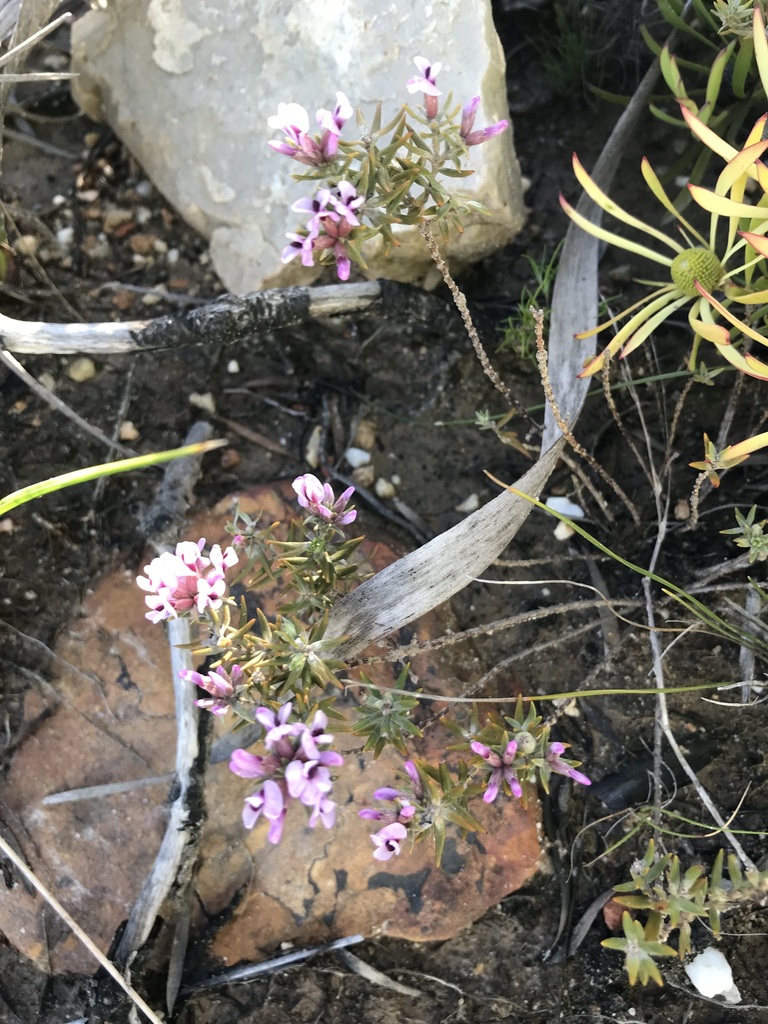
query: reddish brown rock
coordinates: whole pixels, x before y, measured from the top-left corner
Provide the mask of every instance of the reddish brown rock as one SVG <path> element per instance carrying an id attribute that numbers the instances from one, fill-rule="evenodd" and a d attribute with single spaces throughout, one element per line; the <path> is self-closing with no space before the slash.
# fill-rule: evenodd
<path id="1" fill-rule="evenodd" d="M 104 951 L 129 910 L 153 861 L 165 826 L 168 783 L 153 783 L 128 793 L 48 806 L 41 804 L 46 795 L 74 788 L 164 775 L 173 771 L 175 735 L 169 654 L 163 629 L 148 623 L 133 572 L 118 571 L 101 580 L 85 601 L 82 615 L 67 626 L 57 646 L 56 700 L 46 708 L 37 694 L 27 696 L 26 717 L 38 724 L 15 757 L 2 798 L 7 822 L 31 866 Z M 244 832 L 239 814 L 251 784 L 232 775 L 224 762 L 208 768 L 206 793 L 208 813 L 202 836 L 198 896 L 207 913 L 215 915 L 239 900 L 228 921 L 212 939 L 211 954 L 230 963 L 268 956 L 284 940 L 304 945 L 357 932 L 429 941 L 449 938 L 530 877 L 540 857 L 535 814 L 508 800 L 474 809 L 488 831 L 462 839 L 450 833 L 442 866 L 435 868 L 433 844 L 424 842 L 385 863 L 374 861 L 369 836 L 376 823 L 359 819 L 357 810 L 370 804 L 376 787 L 396 784 L 401 757 L 386 751 L 377 761 L 350 751 L 333 790 L 340 811 L 335 829 L 309 829 L 303 807 L 291 806 L 282 843 L 271 847 L 261 822 L 252 832 Z M 51 971 L 93 970 L 89 956 L 41 902 L 19 885 L 0 899 L 0 930 L 27 956 Z M 425 662 L 424 654 L 414 663 L 425 688 L 454 696 L 481 670 L 453 647 Z M 275 490 L 263 487 L 240 497 L 241 509 L 252 514 L 262 509 L 269 521 L 285 520 L 293 510 Z M 190 525 L 190 539 L 226 540 L 225 525 L 234 502 L 226 501 Z M 441 757 L 446 737 L 438 723 L 427 728 L 420 756 Z M 418 626 L 420 638 L 435 637 L 451 625 L 449 612 L 437 612 Z M 366 550 L 377 570 L 397 556 L 381 543 Z M 339 750 L 359 751 L 359 740 L 338 734 Z M 386 665 L 377 667 L 376 681 L 393 683 L 395 671 Z M 275 596 L 264 595 L 266 610 Z M 220 731 L 230 724 L 215 722 Z"/>

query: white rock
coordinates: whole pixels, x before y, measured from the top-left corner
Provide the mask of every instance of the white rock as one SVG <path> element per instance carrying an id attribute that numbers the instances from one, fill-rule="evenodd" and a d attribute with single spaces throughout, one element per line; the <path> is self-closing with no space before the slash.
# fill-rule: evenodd
<path id="1" fill-rule="evenodd" d="M 236 374 L 240 373 L 240 367 L 239 363 L 236 359 L 232 359 L 228 361 L 226 368 L 227 373 L 232 374 Z"/>
<path id="2" fill-rule="evenodd" d="M 344 453 L 344 456 L 349 464 L 353 469 L 357 469 L 370 463 L 372 458 L 371 453 L 360 448 L 356 447 L 348 447 Z"/>
<path id="3" fill-rule="evenodd" d="M 703 995 L 709 998 L 722 995 L 727 1002 L 735 1004 L 741 1002 L 741 997 L 738 988 L 734 985 L 732 971 L 724 955 L 714 947 L 710 947 L 685 966 L 685 971 L 694 987 Z"/>
<path id="4" fill-rule="evenodd" d="M 558 541 L 563 542 L 569 539 L 575 534 L 574 529 L 567 523 L 560 521 L 557 525 L 553 532 L 554 536 Z"/>
<path id="5" fill-rule="evenodd" d="M 443 64 L 438 83 L 444 103 L 450 90 L 457 105 L 480 94 L 477 128 L 508 116 L 503 50 L 493 27 L 490 0 L 435 0 L 421 4 L 406 0 L 212 0 L 122 0 L 86 14 L 73 25 L 73 91 L 82 108 L 96 120 L 108 120 L 159 189 L 193 227 L 210 240 L 214 266 L 228 289 L 240 293 L 268 286 L 306 283 L 319 277 L 320 270 L 280 262 L 285 232 L 295 230 L 298 219 L 289 206 L 307 192 L 307 184 L 293 182 L 290 174 L 306 169 L 266 147 L 273 134 L 266 123 L 280 102 L 296 102 L 308 109 L 313 126 L 316 109 L 333 107 L 339 89 L 370 118 L 379 99 L 388 120 L 403 102 L 421 103 L 404 89 L 406 80 L 417 73 L 412 60 L 418 54 Z M 490 208 L 490 218 L 474 212 L 446 249 L 453 272 L 507 243 L 523 225 L 523 204 L 519 171 L 510 131 L 470 151 L 471 177 L 455 180 L 456 188 Z M 373 252 L 366 275 L 413 281 L 437 274 L 414 227 L 396 232 L 402 245 L 392 259 Z M 357 127 L 352 118 L 345 137 L 354 138 Z"/>
<path id="6" fill-rule="evenodd" d="M 550 508 L 571 519 L 583 519 L 585 515 L 584 511 L 578 504 L 571 502 L 568 498 L 559 496 L 552 496 L 547 498 L 545 504 Z"/>

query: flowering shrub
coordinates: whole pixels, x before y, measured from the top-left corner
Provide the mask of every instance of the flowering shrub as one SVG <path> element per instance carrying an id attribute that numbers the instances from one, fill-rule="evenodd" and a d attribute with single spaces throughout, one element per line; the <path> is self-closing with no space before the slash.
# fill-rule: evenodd
<path id="1" fill-rule="evenodd" d="M 415 112 L 406 106 L 385 126 L 381 126 L 381 108 L 377 108 L 371 126 L 363 126 L 358 138 L 342 139 L 342 134 L 354 111 L 345 94 L 338 91 L 335 110 L 319 109 L 315 115 L 319 130 L 311 135 L 308 111 L 296 103 L 280 103 L 277 114 L 268 119 L 269 128 L 282 133 L 282 139 L 269 141 L 270 148 L 307 168 L 294 178 L 314 183 L 315 193 L 294 203 L 291 210 L 308 218 L 298 231 L 290 233 L 281 257 L 284 264 L 298 257 L 304 266 L 313 267 L 315 262 L 335 265 L 339 280 L 348 281 L 353 262 L 364 268 L 361 243 L 380 234 L 388 247 L 394 243 L 393 224 L 413 224 L 425 219 L 436 219 L 445 231 L 449 222 L 459 226 L 459 216 L 470 209 L 482 209 L 480 204 L 451 195 L 440 180 L 446 177 L 463 177 L 473 172 L 461 168 L 470 148 L 485 143 L 508 128 L 506 119 L 482 128 L 474 128 L 480 97 L 473 97 L 463 106 L 440 108 L 436 79 L 442 65 L 417 56 L 414 60 L 419 72 L 405 83 L 410 94 L 423 93 L 422 113 Z"/>
<path id="2" fill-rule="evenodd" d="M 359 810 L 360 817 L 380 824 L 371 837 L 374 858 L 383 861 L 400 854 L 404 843 L 433 835 L 439 862 L 448 823 L 465 832 L 483 829 L 467 805 L 478 796 L 491 803 L 502 790 L 526 802 L 538 781 L 546 788 L 553 772 L 588 786 L 590 781 L 576 769 L 578 763 L 563 758 L 565 744 L 549 741 L 550 726 L 520 700 L 513 718 L 492 715 L 481 729 L 476 712 L 469 726 L 460 730 L 451 766 L 444 760 L 437 768 L 408 757 L 408 744 L 423 734 L 412 720 L 419 694 L 404 692 L 409 670 L 407 665 L 391 690 L 375 686 L 363 675 L 361 701 L 349 722 L 334 704 L 333 688 L 341 686 L 337 674 L 346 666 L 329 656 L 340 640 L 324 636 L 328 607 L 361 577 L 361 567 L 353 557 L 361 538 L 346 539 L 343 528 L 357 521 L 350 487 L 336 498 L 332 486 L 307 473 L 295 479 L 292 486 L 305 517 L 290 524 L 285 540 L 276 537 L 274 524 L 266 527 L 238 512 L 231 526 L 232 544 L 224 548 L 214 544 L 206 554 L 205 541 L 179 543 L 174 553 L 163 553 L 149 563 L 137 581 L 146 594 L 147 618 L 154 622 L 186 615 L 198 630 L 196 654 L 209 660 L 203 669 L 182 671 L 182 679 L 202 691 L 196 706 L 218 716 L 232 714 L 260 727 L 259 753 L 237 748 L 229 760 L 232 774 L 252 781 L 255 787 L 244 798 L 243 825 L 250 830 L 262 818 L 268 822 L 268 842 L 279 843 L 291 804 L 303 806 L 310 826 L 333 827 L 337 811 L 332 792 L 335 770 L 343 768 L 344 758 L 331 747 L 338 728 L 360 736 L 375 758 L 389 746 L 404 756 L 402 785 L 377 789 L 372 796 L 384 806 Z M 256 619 L 248 619 L 245 602 L 234 598 L 232 584 L 250 591 L 267 582 L 280 584 L 285 600 L 272 622 L 260 611 Z M 330 733 L 330 716 L 339 723 Z"/>

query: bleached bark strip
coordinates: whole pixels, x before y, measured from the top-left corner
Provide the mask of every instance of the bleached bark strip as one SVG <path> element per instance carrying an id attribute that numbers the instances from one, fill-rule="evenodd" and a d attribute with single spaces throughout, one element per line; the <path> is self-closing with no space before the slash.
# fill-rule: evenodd
<path id="1" fill-rule="evenodd" d="M 486 569 L 514 537 L 534 506 L 506 491 L 455 526 L 381 571 L 333 606 L 326 632 L 327 637 L 350 636 L 330 656 L 350 660 L 371 643 L 391 633 L 446 601 Z M 561 437 L 514 486 L 537 498 L 554 469 L 564 443 Z"/>

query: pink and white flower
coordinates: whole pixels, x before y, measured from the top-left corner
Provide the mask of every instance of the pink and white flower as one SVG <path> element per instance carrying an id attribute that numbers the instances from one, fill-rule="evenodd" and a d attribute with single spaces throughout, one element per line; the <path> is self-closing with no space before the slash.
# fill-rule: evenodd
<path id="1" fill-rule="evenodd" d="M 414 58 L 414 62 L 420 74 L 409 79 L 406 83 L 406 87 L 411 94 L 421 91 L 424 95 L 424 102 L 427 120 L 435 119 L 438 111 L 438 104 L 437 97 L 441 95 L 441 91 L 436 88 L 435 81 L 436 77 L 442 67 L 442 63 L 438 62 L 432 64 L 424 57 L 418 56 Z"/>
<path id="2" fill-rule="evenodd" d="M 246 798 L 243 813 L 243 823 L 246 829 L 252 829 L 262 814 L 270 823 L 268 835 L 268 841 L 273 844 L 279 843 L 282 833 L 287 810 L 284 792 L 280 785 L 273 780 L 265 780 L 260 790 Z"/>
<path id="3" fill-rule="evenodd" d="M 238 562 L 237 552 L 231 546 L 223 549 L 217 544 L 212 547 L 208 557 L 202 556 L 205 540 L 201 539 L 197 544 L 190 542 L 179 542 L 174 553 L 164 552 L 144 567 L 145 576 L 139 576 L 135 579 L 139 587 L 148 593 L 145 602 L 150 610 L 145 616 L 153 622 L 177 617 L 181 614 L 195 610 L 202 616 L 208 607 L 214 610 L 220 608 L 227 589 L 225 578 L 226 570 Z"/>

